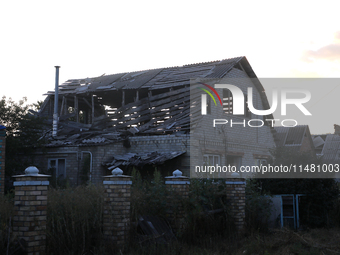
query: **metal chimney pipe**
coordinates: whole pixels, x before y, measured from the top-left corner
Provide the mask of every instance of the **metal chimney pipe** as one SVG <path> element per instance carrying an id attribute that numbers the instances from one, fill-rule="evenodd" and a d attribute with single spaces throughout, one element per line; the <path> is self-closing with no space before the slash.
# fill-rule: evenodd
<path id="1" fill-rule="evenodd" d="M 55 137 L 57 136 L 58 124 L 58 95 L 59 77 L 59 70 L 60 66 L 55 66 L 56 70 L 55 83 L 55 89 L 54 106 L 53 123 L 52 136 Z"/>

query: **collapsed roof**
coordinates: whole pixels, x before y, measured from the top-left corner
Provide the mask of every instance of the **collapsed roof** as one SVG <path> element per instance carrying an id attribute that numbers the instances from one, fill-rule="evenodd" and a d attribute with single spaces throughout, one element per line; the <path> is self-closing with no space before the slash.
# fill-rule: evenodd
<path id="1" fill-rule="evenodd" d="M 188 132 L 190 128 L 190 89 L 190 79 L 195 78 L 218 79 L 226 76 L 229 71 L 235 68 L 245 71 L 250 78 L 257 78 L 245 56 L 225 60 L 174 67 L 107 75 L 92 78 L 68 80 L 59 86 L 59 95 L 58 99 L 59 105 L 58 113 L 59 119 L 58 136 L 51 144 L 58 146 L 76 144 L 91 143 L 91 139 L 96 143 L 119 139 L 120 134 L 141 134 L 145 135 L 164 134 L 172 134 L 176 132 Z M 54 99 L 54 91 L 49 91 L 38 115 L 47 117 L 52 128 L 52 123 Z M 262 86 L 258 79 L 254 79 L 255 85 L 260 93 L 265 108 L 270 108 Z M 103 134 L 112 134 L 112 136 L 103 138 Z M 75 134 L 80 135 L 75 138 Z"/>
<path id="2" fill-rule="evenodd" d="M 127 153 L 123 155 L 114 155 L 113 159 L 110 163 L 103 164 L 107 166 L 109 170 L 112 170 L 120 166 L 136 166 L 141 167 L 148 164 L 162 164 L 166 161 L 177 157 L 185 153 L 185 151 L 164 152 L 160 152 L 154 151 L 155 152 L 137 153 Z"/>

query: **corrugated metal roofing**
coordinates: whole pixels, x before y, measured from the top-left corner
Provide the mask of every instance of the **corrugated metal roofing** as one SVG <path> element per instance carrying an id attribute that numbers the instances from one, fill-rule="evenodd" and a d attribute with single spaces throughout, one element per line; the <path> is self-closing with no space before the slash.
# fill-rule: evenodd
<path id="1" fill-rule="evenodd" d="M 89 79 L 90 83 L 89 87 L 89 91 L 93 91 L 101 88 L 106 87 L 107 89 L 112 88 L 112 85 L 110 85 L 119 79 L 125 74 L 123 73 L 118 73 L 120 74 L 115 74 L 111 75 L 103 76 Z"/>
<path id="2" fill-rule="evenodd" d="M 288 132 L 284 132 L 286 133 L 276 133 L 275 136 L 275 141 L 278 147 L 284 146 L 286 138 Z"/>
<path id="3" fill-rule="evenodd" d="M 323 160 L 329 162 L 340 161 L 340 154 L 339 156 L 340 150 L 340 135 L 330 134 L 326 136 L 326 138 L 325 143 L 322 152 L 323 156 Z"/>
<path id="4" fill-rule="evenodd" d="M 307 128 L 307 125 L 300 125 L 302 126 L 288 127 L 275 127 L 276 133 L 277 131 L 276 137 L 276 141 L 278 146 L 293 145 L 301 145 Z"/>
<path id="5" fill-rule="evenodd" d="M 317 136 L 313 138 L 313 143 L 315 147 L 315 148 L 320 146 L 324 145 L 325 141 L 319 136 Z"/>
<path id="6" fill-rule="evenodd" d="M 153 90 L 180 86 L 189 85 L 191 78 L 221 78 L 229 71 L 240 61 L 246 57 L 239 57 L 218 61 L 201 63 L 176 67 L 164 68 L 132 72 L 115 74 L 83 79 L 72 79 L 68 80 L 59 86 L 60 90 L 60 94 L 76 93 L 79 94 L 89 92 L 122 89 L 138 89 L 140 88 Z M 53 94 L 53 91 L 50 91 L 46 94 Z"/>
<path id="7" fill-rule="evenodd" d="M 286 145 L 289 144 L 302 144 L 303 139 L 306 129 L 307 126 L 297 126 L 293 127 L 290 127 L 288 133 L 285 143 Z"/>

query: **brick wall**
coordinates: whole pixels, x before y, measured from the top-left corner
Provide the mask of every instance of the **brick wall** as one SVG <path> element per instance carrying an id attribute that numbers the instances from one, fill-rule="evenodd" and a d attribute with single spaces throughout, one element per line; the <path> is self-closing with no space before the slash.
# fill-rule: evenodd
<path id="1" fill-rule="evenodd" d="M 187 199 L 189 196 L 189 189 L 190 181 L 188 177 L 184 176 L 182 176 L 182 172 L 178 170 L 175 170 L 172 176 L 165 177 L 166 181 L 165 182 L 167 189 L 171 191 L 173 196 L 178 196 L 180 200 L 181 199 Z M 168 218 L 170 222 L 171 226 L 175 233 L 179 234 L 180 235 L 183 231 L 185 227 L 185 213 L 184 208 L 175 208 L 176 212 L 176 214 L 173 210 L 168 212 Z M 174 206 L 174 205 L 169 204 L 170 208 Z"/>
<path id="2" fill-rule="evenodd" d="M 28 254 L 45 254 L 46 246 L 47 197 L 49 184 L 47 175 L 40 175 L 36 167 L 30 167 L 25 170 L 25 175 L 13 176 L 17 179 L 14 183 L 15 189 L 13 228 L 13 234 L 14 238 L 23 239 L 27 242 L 25 249 Z M 104 177 L 103 183 L 104 187 L 103 233 L 107 240 L 118 247 L 121 247 L 127 244 L 130 229 L 131 205 L 131 177 L 123 175 L 123 171 L 117 168 L 112 171 L 112 175 Z M 227 188 L 226 193 L 238 233 L 241 233 L 244 227 L 245 209 L 245 184 L 244 179 L 230 179 L 226 181 Z M 182 176 L 182 171 L 176 170 L 172 176 L 166 177 L 166 183 L 168 189 L 181 198 L 188 198 L 190 181 L 188 177 Z M 170 210 L 168 216 L 175 232 L 179 234 L 185 229 L 185 213 L 184 208 L 176 208 L 176 212 Z"/>
<path id="3" fill-rule="evenodd" d="M 270 126 L 266 125 L 256 128 L 248 126 L 247 122 L 250 119 L 263 119 L 263 116 L 256 116 L 252 113 L 250 118 L 242 116 L 229 115 L 224 113 L 221 105 L 211 106 L 211 114 L 205 115 L 203 119 L 199 123 L 199 127 L 194 130 L 191 134 L 190 145 L 191 166 L 203 165 L 203 154 L 220 155 L 220 165 L 228 165 L 227 158 L 228 155 L 241 155 L 241 165 L 246 166 L 250 166 L 254 165 L 255 159 L 253 154 L 271 156 L 269 149 L 276 147 Z M 240 88 L 244 94 L 247 94 L 247 87 L 253 87 L 253 97 L 254 107 L 259 110 L 263 110 L 264 106 L 259 92 L 252 81 L 244 71 L 233 68 L 227 75 L 227 80 L 232 79 L 232 84 Z M 227 119 L 229 123 L 225 125 L 217 125 L 213 128 L 213 119 Z M 238 124 L 231 127 L 230 122 L 231 118 L 235 122 L 241 122 L 246 121 L 246 126 Z M 222 89 L 215 89 L 222 99 L 223 92 Z M 193 167 L 190 177 L 196 177 L 192 174 L 194 171 Z M 260 123 L 252 123 L 252 125 L 257 125 Z M 212 80 L 211 84 L 217 81 Z M 231 177 L 223 175 L 222 177 Z"/>
<path id="4" fill-rule="evenodd" d="M 124 245 L 127 241 L 130 228 L 130 212 L 131 190 L 131 177 L 122 175 L 123 171 L 117 168 L 111 172 L 113 175 L 109 176 L 105 176 L 103 181 L 105 192 L 104 200 L 103 223 L 103 233 L 105 237 L 109 240 L 113 241 L 114 245 L 120 246 Z"/>
<path id="5" fill-rule="evenodd" d="M 245 183 L 244 179 L 240 179 L 238 178 L 236 179 L 227 179 L 226 184 L 227 194 L 226 194 L 234 221 L 238 233 L 242 233 L 244 229 L 245 217 Z"/>
<path id="6" fill-rule="evenodd" d="M 5 184 L 5 161 L 6 137 L 6 130 L 4 129 L 0 129 L 0 195 L 2 195 L 4 194 Z"/>
<path id="7" fill-rule="evenodd" d="M 91 182 L 98 184 L 102 183 L 104 174 L 105 176 L 108 171 L 101 165 L 113 159 L 113 155 L 122 155 L 128 153 L 149 152 L 156 151 L 161 152 L 184 151 L 189 151 L 189 136 L 183 135 L 178 137 L 174 135 L 158 135 L 156 136 L 141 136 L 131 137 L 130 140 L 131 147 L 127 148 L 123 146 L 123 142 L 112 143 L 112 144 L 89 146 L 74 146 L 54 147 L 46 148 L 46 153 L 38 150 L 31 156 L 32 164 L 37 166 L 43 173 L 47 173 L 48 167 L 48 161 L 51 159 L 65 159 L 66 165 L 66 176 L 71 185 L 79 185 L 84 161 L 85 157 L 92 156 L 92 165 Z M 175 166 L 182 169 L 185 174 L 189 174 L 189 166 L 190 162 L 189 158 L 189 154 L 184 154 L 181 158 L 181 160 L 175 159 L 175 162 L 179 164 Z"/>
<path id="8" fill-rule="evenodd" d="M 13 226 L 13 236 L 16 238 L 25 240 L 27 245 L 26 250 L 28 254 L 45 254 L 46 246 L 46 240 L 47 200 L 48 184 L 49 186 L 48 176 L 35 173 L 32 174 L 26 170 L 34 168 L 30 167 L 25 170 L 25 175 L 15 176 L 16 180 L 14 183 L 15 189 L 14 209 Z"/>

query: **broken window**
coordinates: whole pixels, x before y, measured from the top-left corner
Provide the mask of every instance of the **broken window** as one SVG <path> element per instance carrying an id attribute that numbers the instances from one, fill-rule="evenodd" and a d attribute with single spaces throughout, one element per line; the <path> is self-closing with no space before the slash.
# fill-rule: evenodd
<path id="1" fill-rule="evenodd" d="M 203 164 L 209 166 L 213 166 L 220 165 L 220 155 L 206 154 L 204 155 L 203 156 Z"/>
<path id="2" fill-rule="evenodd" d="M 226 159 L 228 167 L 229 165 L 231 166 L 235 166 L 238 171 L 242 163 L 242 157 L 240 156 L 234 156 L 228 155 Z"/>
<path id="3" fill-rule="evenodd" d="M 223 89 L 223 111 L 227 114 L 232 114 L 233 108 L 233 100 L 232 93 L 227 89 Z"/>
<path id="4" fill-rule="evenodd" d="M 233 113 L 233 96 L 229 89 L 223 89 L 223 109 L 226 114 L 230 114 L 231 116 Z M 249 118 L 251 117 L 251 113 L 248 107 L 248 103 L 247 105 L 248 100 L 248 96 L 246 95 L 245 94 L 244 107 L 244 117 Z"/>
<path id="5" fill-rule="evenodd" d="M 267 165 L 267 159 L 260 158 L 256 158 L 255 160 L 255 164 L 254 165 L 256 166 Z"/>
<path id="6" fill-rule="evenodd" d="M 66 159 L 64 158 L 51 158 L 49 159 L 48 160 L 48 168 L 51 172 L 53 176 L 54 176 L 58 179 L 64 179 L 66 176 Z"/>

